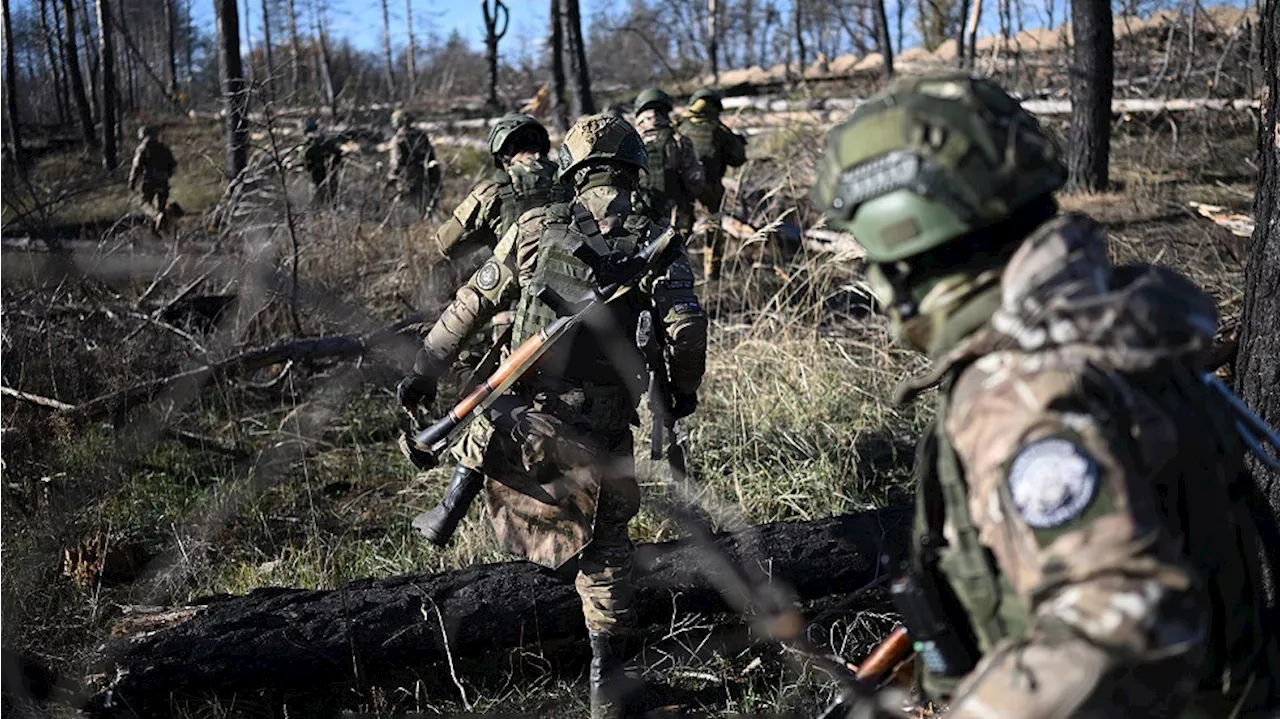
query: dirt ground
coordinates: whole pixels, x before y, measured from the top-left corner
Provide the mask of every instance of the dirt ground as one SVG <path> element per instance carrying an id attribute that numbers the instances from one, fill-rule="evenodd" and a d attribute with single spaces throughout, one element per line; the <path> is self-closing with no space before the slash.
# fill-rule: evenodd
<path id="1" fill-rule="evenodd" d="M 392 445 L 404 421 L 394 407 L 393 385 L 411 364 L 414 342 L 410 338 L 357 362 L 286 362 L 205 387 L 174 386 L 134 411 L 79 425 L 60 412 L 7 397 L 3 401 L 3 644 L 76 678 L 84 676 L 93 650 L 128 606 L 181 604 L 200 597 L 277 586 L 332 588 L 357 578 L 449 569 L 505 558 L 476 510 L 447 550 L 436 550 L 411 533 L 409 520 L 441 498 L 448 469 L 415 474 Z M 119 177 L 105 177 L 71 149 L 51 149 L 35 167 L 36 190 L 5 206 L 6 240 L 58 231 L 68 252 L 4 247 L 3 385 L 72 405 L 258 346 L 302 336 L 366 334 L 414 312 L 433 319 L 478 258 L 441 266 L 429 244 L 437 221 L 412 222 L 380 202 L 381 157 L 369 147 L 347 159 L 337 208 L 311 207 L 302 175 L 258 183 L 230 219 L 210 213 L 222 190 L 213 163 L 217 137 L 204 125 L 175 125 L 165 130 L 183 164 L 173 194 L 188 210 L 174 237 L 157 238 L 129 216 Z M 890 345 L 885 320 L 872 313 L 860 266 L 770 235 L 735 244 L 724 282 L 699 287 L 714 328 L 701 408 L 691 421 L 692 469 L 705 485 L 704 507 L 718 528 L 828 516 L 906 500 L 914 436 L 930 418 L 929 400 L 901 409 L 887 401 L 892 387 L 926 363 Z M 1252 197 L 1254 128 L 1245 115 L 1205 114 L 1119 122 L 1113 148 L 1113 193 L 1062 198 L 1063 209 L 1088 212 L 1105 224 L 1116 259 L 1164 264 L 1187 273 L 1218 299 L 1226 337 L 1238 319 L 1245 240 L 1197 214 L 1193 201 L 1247 213 Z M 649 631 L 645 678 L 654 688 L 652 707 L 717 714 L 814 711 L 833 696 L 835 685 L 773 644 L 721 642 L 725 622 L 693 616 Z M 489 662 L 459 665 L 457 686 L 436 667 L 408 667 L 410 677 L 341 692 L 325 708 L 381 712 L 530 712 L 555 716 L 585 715 L 585 652 L 549 655 L 532 646 Z M 796 127 L 753 138 L 734 210 L 754 226 L 816 223 L 806 195 L 823 128 Z M 833 652 L 857 660 L 894 622 L 872 599 L 821 625 Z M 174 705 L 177 717 L 305 715 L 318 710 L 301 699 L 187 697 Z M 631 527 L 636 542 L 673 538 L 678 529 L 652 505 L 673 491 L 661 469 L 642 461 L 646 506 Z M 441 207 L 451 208 L 488 168 L 472 148 L 441 147 L 448 182 Z"/>

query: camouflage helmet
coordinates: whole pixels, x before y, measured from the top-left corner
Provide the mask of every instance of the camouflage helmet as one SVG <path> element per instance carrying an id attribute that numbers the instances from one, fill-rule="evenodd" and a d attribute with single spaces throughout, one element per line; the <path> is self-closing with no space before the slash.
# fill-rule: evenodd
<path id="1" fill-rule="evenodd" d="M 873 263 L 891 263 L 929 251 L 975 230 L 1007 219 L 1017 210 L 1061 187 L 1067 175 L 1057 147 L 1019 103 L 992 81 L 958 73 L 946 73 L 902 80 L 860 105 L 850 119 L 829 132 L 812 193 L 813 200 L 833 224 L 852 233 Z"/>
<path id="2" fill-rule="evenodd" d="M 313 117 L 308 117 L 304 119 L 303 128 L 304 132 L 311 133 L 318 131 L 318 121 Z"/>
<path id="3" fill-rule="evenodd" d="M 137 131 L 138 140 L 143 140 L 148 138 L 152 138 L 157 135 L 157 131 L 155 127 L 151 125 L 141 125 Z"/>
<path id="4" fill-rule="evenodd" d="M 559 171 L 557 177 L 561 182 L 571 183 L 574 171 L 587 164 L 595 162 L 613 162 L 641 169 L 647 169 L 647 157 L 643 142 L 633 126 L 623 119 L 606 114 L 598 114 L 581 117 L 567 133 L 559 152 Z"/>
<path id="5" fill-rule="evenodd" d="M 723 109 L 722 97 L 715 91 L 709 88 L 703 88 L 694 92 L 689 101 L 690 108 L 697 110 L 693 107 L 699 104 L 699 101 L 703 101 L 702 106 L 712 113 L 720 113 Z"/>
<path id="6" fill-rule="evenodd" d="M 550 140 L 546 129 L 541 123 L 530 115 L 519 113 L 508 113 L 499 119 L 490 130 L 487 142 L 488 148 L 491 154 L 496 155 L 500 152 L 509 139 L 519 132 L 528 130 L 536 133 L 544 152 L 550 151 Z"/>
<path id="7" fill-rule="evenodd" d="M 636 97 L 635 104 L 635 112 L 640 113 L 650 106 L 654 106 L 662 112 L 669 112 L 673 109 L 674 105 L 670 96 L 662 90 L 658 88 L 650 88 L 643 91 Z"/>
<path id="8" fill-rule="evenodd" d="M 411 115 L 406 111 L 402 109 L 396 109 L 391 115 L 391 124 L 393 128 L 397 129 L 408 126 L 412 121 Z"/>

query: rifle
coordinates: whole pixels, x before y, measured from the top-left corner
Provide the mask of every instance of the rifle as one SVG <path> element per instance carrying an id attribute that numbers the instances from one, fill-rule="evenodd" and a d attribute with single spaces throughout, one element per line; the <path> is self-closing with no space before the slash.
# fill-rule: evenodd
<path id="1" fill-rule="evenodd" d="M 655 461 L 663 457 L 663 442 L 665 431 L 670 430 L 671 440 L 665 451 L 674 480 L 683 481 L 687 476 L 687 454 L 684 435 L 677 429 L 677 421 L 673 414 L 669 389 L 669 380 L 662 350 L 661 328 L 656 325 L 651 310 L 644 310 L 639 317 L 636 333 L 636 344 L 644 356 L 649 372 L 649 383 L 647 391 L 652 418 L 650 429 L 650 458 Z"/>
<path id="2" fill-rule="evenodd" d="M 913 644 L 904 626 L 899 625 L 873 649 L 861 665 L 848 667 L 851 674 L 846 683 L 846 690 L 821 713 L 818 719 L 830 719 L 850 713 L 856 706 L 858 699 L 864 697 L 882 682 L 886 675 L 891 675 L 914 651 Z"/>
<path id="3" fill-rule="evenodd" d="M 439 454 L 452 444 L 476 416 L 486 411 L 536 364 L 548 349 L 596 311 L 625 294 L 646 276 L 663 269 L 677 258 L 680 245 L 679 235 L 669 228 L 635 254 L 601 253 L 583 240 L 572 253 L 591 268 L 598 285 L 575 302 L 567 301 L 548 287 L 538 294 L 540 299 L 561 316 L 514 349 L 489 377 L 479 384 L 440 419 L 414 436 L 404 438 L 424 462 L 434 465 Z"/>

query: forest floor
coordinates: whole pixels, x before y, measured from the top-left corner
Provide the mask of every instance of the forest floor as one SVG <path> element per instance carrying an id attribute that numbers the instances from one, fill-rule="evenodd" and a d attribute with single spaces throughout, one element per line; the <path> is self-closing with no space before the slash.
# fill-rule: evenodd
<path id="1" fill-rule="evenodd" d="M 447 550 L 434 549 L 410 530 L 409 520 L 441 498 L 449 469 L 414 473 L 393 446 L 403 423 L 391 390 L 412 361 L 413 340 L 354 362 L 284 364 L 204 388 L 177 388 L 132 414 L 82 426 L 56 412 L 6 397 L 3 403 L 3 643 L 77 678 L 125 606 L 178 604 L 205 596 L 273 586 L 332 588 L 357 578 L 449 569 L 506 559 L 476 509 Z M 212 230 L 205 214 L 221 194 L 216 127 L 176 124 L 164 129 L 182 164 L 172 196 L 187 209 L 174 238 L 157 239 L 141 224 L 117 221 L 129 207 L 119 177 L 108 178 L 73 150 L 54 148 L 37 160 L 26 191 L 7 173 L 3 192 L 26 193 L 29 202 L 5 202 L 5 235 L 42 234 L 52 226 L 93 239 L 63 255 L 10 249 L 4 252 L 3 385 L 72 404 L 255 347 L 301 336 L 365 334 L 416 311 L 432 319 L 479 258 L 441 266 L 429 241 L 437 221 L 412 222 L 379 204 L 380 157 L 365 152 L 349 158 L 338 208 L 308 208 L 306 182 L 295 172 L 285 183 L 261 182 L 236 216 Z M 887 399 L 896 383 L 925 369 L 927 362 L 892 346 L 883 317 L 872 314 L 859 263 L 792 246 L 765 234 L 734 246 L 723 281 L 699 287 L 713 323 L 701 409 L 690 421 L 691 468 L 705 487 L 700 503 L 718 529 L 829 516 L 909 500 L 913 439 L 930 418 L 930 398 L 897 408 Z M 1245 240 L 1197 215 L 1191 200 L 1249 212 L 1256 140 L 1247 118 L 1204 114 L 1181 117 L 1176 142 L 1167 123 L 1120 122 L 1113 145 L 1114 193 L 1063 197 L 1064 208 L 1088 212 L 1104 223 L 1117 261 L 1151 261 L 1185 271 L 1217 298 L 1227 331 L 1239 317 Z M 676 712 L 814 714 L 836 691 L 823 676 L 771 644 L 720 642 L 718 622 L 695 616 L 650 631 L 645 678 L 656 689 L 650 705 Z M 436 667 L 411 668 L 419 680 L 349 690 L 328 708 L 375 712 L 524 712 L 552 716 L 585 715 L 585 650 L 565 658 L 529 647 L 483 663 L 459 664 L 455 683 Z M 823 130 L 802 126 L 753 137 L 750 162 L 740 173 L 734 213 L 754 226 L 817 223 L 806 195 Z M 842 615 L 824 625 L 831 650 L 855 660 L 892 626 L 892 617 L 874 609 Z M 661 468 L 641 459 L 641 481 L 648 500 L 630 529 L 636 541 L 665 540 L 680 533 L 654 502 L 673 492 Z M 278 716 L 290 703 L 277 697 L 187 698 L 175 702 L 175 716 Z M 448 180 L 442 206 L 450 209 L 488 169 L 472 148 L 441 147 Z M 291 452 L 283 463 L 259 461 L 283 446 Z"/>

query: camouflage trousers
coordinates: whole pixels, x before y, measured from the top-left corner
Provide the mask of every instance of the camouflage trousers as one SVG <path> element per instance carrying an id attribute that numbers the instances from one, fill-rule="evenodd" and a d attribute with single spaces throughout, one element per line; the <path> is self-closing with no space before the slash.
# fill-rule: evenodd
<path id="1" fill-rule="evenodd" d="M 488 476 L 486 502 L 493 527 L 504 549 L 554 569 L 576 555 L 579 566 L 575 585 L 581 600 L 588 630 L 623 635 L 634 626 L 631 583 L 633 546 L 628 533 L 628 524 L 638 511 L 640 498 L 635 472 L 630 419 L 634 412 L 628 393 L 616 387 L 558 388 L 529 393 L 533 428 L 522 438 L 495 429 L 486 419 L 475 422 L 453 453 L 464 466 L 481 469 Z"/>
<path id="2" fill-rule="evenodd" d="M 150 216 L 158 230 L 162 225 L 166 209 L 168 205 L 169 187 L 167 182 L 143 182 L 140 187 L 139 200 L 143 208 Z"/>
<path id="3" fill-rule="evenodd" d="M 707 279 L 719 279 L 720 270 L 726 248 L 726 236 L 721 226 L 724 193 L 723 186 L 716 182 L 710 185 L 698 201 L 708 212 L 705 234 L 704 254 L 703 258 L 704 274 Z"/>

